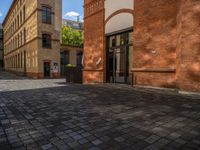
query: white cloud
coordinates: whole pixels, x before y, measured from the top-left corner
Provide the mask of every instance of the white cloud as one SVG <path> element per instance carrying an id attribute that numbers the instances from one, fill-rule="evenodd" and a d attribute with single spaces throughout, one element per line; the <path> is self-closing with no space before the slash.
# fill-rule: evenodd
<path id="1" fill-rule="evenodd" d="M 3 15 L 0 11 L 0 17 L 4 16 Z"/>
<path id="2" fill-rule="evenodd" d="M 77 21 L 77 20 L 79 16 L 79 19 L 82 23 L 83 21 L 83 16 L 77 12 L 73 11 L 70 11 L 66 13 L 63 17 L 65 19 L 67 19 Z"/>
<path id="3" fill-rule="evenodd" d="M 80 16 L 80 14 L 74 11 L 69 11 L 71 12 L 67 12 L 64 16 L 65 17 L 71 17 L 72 18 Z"/>

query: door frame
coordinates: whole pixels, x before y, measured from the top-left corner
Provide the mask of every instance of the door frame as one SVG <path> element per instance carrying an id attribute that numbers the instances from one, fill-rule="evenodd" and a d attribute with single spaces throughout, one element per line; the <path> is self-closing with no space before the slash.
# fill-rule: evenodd
<path id="1" fill-rule="evenodd" d="M 111 71 L 113 74 L 112 77 L 113 77 L 112 81 L 114 82 L 112 83 L 121 83 L 128 84 L 129 68 L 129 66 L 128 57 L 129 59 L 128 46 L 126 45 L 122 46 L 118 46 L 110 48 L 113 49 L 113 53 L 112 51 L 113 57 L 113 66 L 112 71 L 110 69 L 112 69 L 108 67 L 109 65 L 110 67 L 109 62 L 109 60 L 110 52 L 107 53 L 109 53 L 108 56 L 108 60 L 107 67 L 109 69 L 107 71 L 109 76 L 109 82 L 111 82 L 110 79 L 110 75 Z M 123 51 L 125 52 L 119 52 L 120 53 L 124 53 L 125 57 L 124 55 L 125 59 L 124 57 L 124 69 L 125 69 L 123 73 L 124 75 L 124 82 L 118 82 L 116 79 L 116 68 L 115 70 L 116 66 L 116 54 L 119 53 L 115 51 L 117 51 L 117 49 L 124 49 Z"/>
<path id="2" fill-rule="evenodd" d="M 24 60 L 24 65 L 23 63 L 24 67 L 23 65 L 24 69 L 24 74 L 25 76 L 27 71 L 26 62 L 26 49 L 23 54 L 24 55 L 23 59 L 24 58 L 23 62 Z"/>
<path id="3" fill-rule="evenodd" d="M 50 78 L 51 76 L 51 61 L 49 60 L 44 60 L 43 63 L 43 74 L 44 78 Z M 45 63 L 49 63 L 50 70 L 49 71 L 49 76 L 45 76 Z"/>
<path id="4" fill-rule="evenodd" d="M 106 42 L 105 40 L 106 44 L 106 49 L 105 47 L 106 53 L 105 51 L 106 57 L 106 82 L 108 83 L 112 83 L 110 80 L 110 75 L 109 60 L 109 48 L 110 50 L 109 45 L 110 44 L 109 41 L 110 43 L 109 39 L 110 37 L 115 36 L 115 40 L 116 38 L 116 36 L 120 34 L 126 33 L 133 32 L 133 28 L 129 29 L 131 28 L 127 29 L 116 32 L 110 34 L 106 34 L 105 36 Z M 128 50 L 130 46 L 133 46 L 133 44 L 125 44 L 127 45 L 123 45 L 111 47 L 111 48 L 115 48 L 113 49 L 117 48 L 126 47 L 125 54 L 126 52 L 125 56 L 126 54 L 126 60 L 125 65 L 126 71 L 128 74 L 126 75 L 124 84 L 130 84 L 132 83 L 128 83 L 129 69 L 129 50 Z M 113 82 L 113 83 L 117 83 L 118 82 Z M 130 76 L 129 78 L 131 78 Z"/>

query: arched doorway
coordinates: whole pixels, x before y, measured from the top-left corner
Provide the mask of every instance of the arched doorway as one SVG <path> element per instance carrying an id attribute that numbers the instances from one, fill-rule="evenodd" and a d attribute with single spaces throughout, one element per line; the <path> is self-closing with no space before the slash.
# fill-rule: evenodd
<path id="1" fill-rule="evenodd" d="M 117 0 L 108 0 L 106 1 L 105 2 L 105 25 L 106 47 L 106 80 L 107 82 L 116 83 L 125 83 L 130 84 L 132 79 L 131 76 L 131 71 L 133 63 L 133 21 L 134 23 L 133 16 L 133 1 L 131 0 L 125 0 L 126 2 Z"/>

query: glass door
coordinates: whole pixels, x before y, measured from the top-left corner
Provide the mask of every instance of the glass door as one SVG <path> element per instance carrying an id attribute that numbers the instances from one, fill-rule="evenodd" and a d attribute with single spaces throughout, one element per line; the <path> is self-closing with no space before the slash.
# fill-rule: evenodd
<path id="1" fill-rule="evenodd" d="M 44 62 L 44 77 L 50 77 L 50 62 Z"/>
<path id="2" fill-rule="evenodd" d="M 127 83 L 127 66 L 128 68 L 127 64 L 128 66 L 127 62 L 127 58 L 125 57 L 127 57 L 126 48 L 124 47 L 120 47 L 122 48 L 115 48 L 114 53 L 113 63 L 114 65 L 113 64 L 114 76 L 114 82 L 117 83 Z"/>
<path id="3" fill-rule="evenodd" d="M 126 33 L 122 33 L 114 35 L 107 37 L 107 49 L 108 47 L 107 55 L 107 81 L 113 83 L 123 83 L 127 84 L 131 83 L 131 78 L 132 60 L 132 53 L 133 49 L 132 45 L 132 41 L 131 36 L 132 38 L 132 32 L 124 32 Z"/>
<path id="4" fill-rule="evenodd" d="M 114 83 L 127 83 L 128 79 L 128 63 L 127 59 L 128 61 L 127 49 L 124 45 L 123 47 L 114 48 L 110 49 L 109 54 L 109 65 L 110 77 L 110 81 Z"/>

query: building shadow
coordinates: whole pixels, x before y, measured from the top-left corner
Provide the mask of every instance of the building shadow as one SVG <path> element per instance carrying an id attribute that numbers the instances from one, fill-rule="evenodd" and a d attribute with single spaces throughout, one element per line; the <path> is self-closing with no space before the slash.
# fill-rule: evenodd
<path id="1" fill-rule="evenodd" d="M 148 146 L 148 142 L 144 141 L 153 134 L 157 135 L 159 139 L 164 135 L 168 136 L 176 131 L 182 137 L 191 136 L 192 139 L 196 139 L 200 136 L 195 135 L 200 132 L 200 124 L 199 120 L 200 116 L 199 112 L 200 108 L 199 97 L 188 97 L 178 94 L 141 89 L 121 88 L 116 86 L 94 85 L 69 84 L 59 87 L 55 87 L 10 91 L 0 91 L 0 119 L 2 128 L 6 134 L 11 132 L 26 148 L 31 145 L 37 147 L 50 144 L 55 147 L 60 148 L 58 143 L 63 143 L 60 145 L 73 146 L 74 142 L 78 143 L 74 148 L 88 148 L 87 146 L 93 147 L 92 141 L 99 140 L 102 147 L 111 147 L 110 143 L 113 143 L 115 148 L 123 147 L 129 144 L 133 146 L 142 142 L 144 146 Z M 181 129 L 180 125 L 184 128 L 191 128 L 196 134 L 192 134 Z M 16 146 L 11 142 L 12 140 L 8 138 L 6 141 L 10 147 Z M 84 144 L 80 144 L 80 139 L 85 139 L 89 141 Z M 196 125 L 195 127 L 188 125 L 188 122 L 192 122 Z M 144 139 L 139 138 L 142 133 Z M 135 138 L 130 138 L 126 139 L 126 136 Z M 187 143 L 192 142 L 188 140 Z M 27 137 L 29 140 L 25 140 Z"/>

